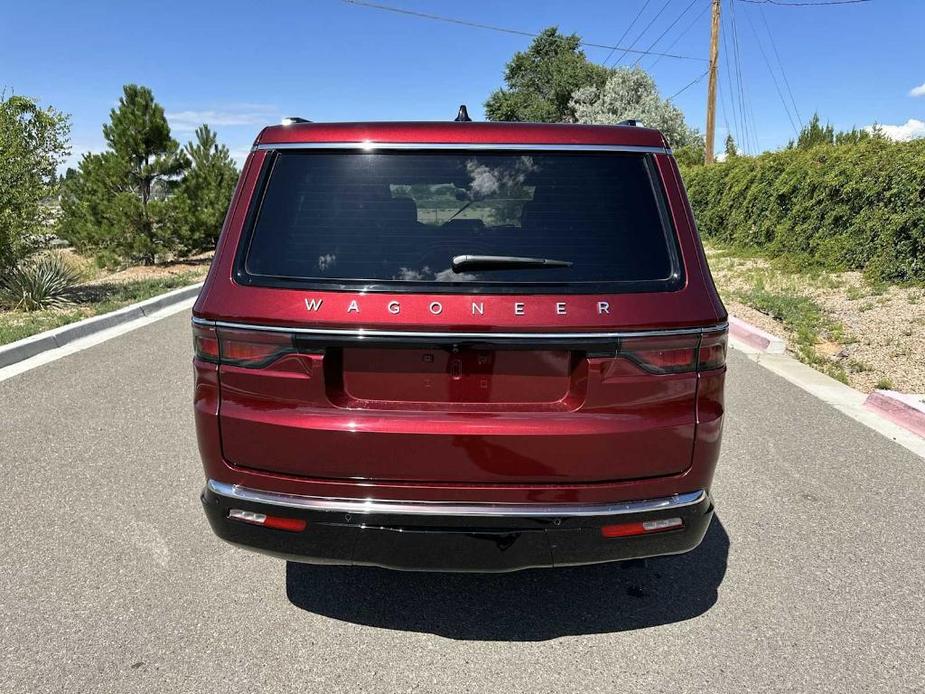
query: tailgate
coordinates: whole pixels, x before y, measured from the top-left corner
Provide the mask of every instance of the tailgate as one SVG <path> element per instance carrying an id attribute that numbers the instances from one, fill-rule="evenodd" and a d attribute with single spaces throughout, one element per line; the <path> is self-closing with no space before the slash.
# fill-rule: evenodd
<path id="1" fill-rule="evenodd" d="M 376 344 L 365 335 L 362 347 L 301 341 L 257 368 L 242 364 L 221 364 L 221 441 L 226 461 L 238 466 L 301 477 L 461 483 L 576 482 L 607 481 L 676 474 L 689 466 L 695 423 L 696 373 L 653 373 L 629 356 L 617 356 L 615 345 L 523 344 Z M 258 338 L 231 331 L 222 345 L 234 345 L 233 354 L 253 354 L 246 341 Z M 658 353 L 667 353 L 680 339 L 689 353 L 700 335 L 660 340 Z"/>

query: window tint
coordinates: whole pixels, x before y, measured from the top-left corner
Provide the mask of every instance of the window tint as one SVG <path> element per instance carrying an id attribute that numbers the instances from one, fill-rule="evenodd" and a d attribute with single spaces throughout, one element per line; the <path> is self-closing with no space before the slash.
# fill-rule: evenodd
<path id="1" fill-rule="evenodd" d="M 614 283 L 668 284 L 676 275 L 669 236 L 649 162 L 643 154 L 578 153 L 384 152 L 277 152 L 249 239 L 243 274 L 259 285 L 264 280 L 307 280 L 319 284 L 360 284 L 416 287 L 422 284 L 444 288 L 510 285 L 604 285 Z M 454 270 L 452 260 L 459 255 L 506 256 L 553 259 L 572 263 L 567 267 L 519 268 L 499 267 Z"/>

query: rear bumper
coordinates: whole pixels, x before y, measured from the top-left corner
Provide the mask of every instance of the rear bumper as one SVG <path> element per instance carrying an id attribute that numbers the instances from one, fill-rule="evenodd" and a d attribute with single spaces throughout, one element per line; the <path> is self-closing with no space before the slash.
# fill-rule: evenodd
<path id="1" fill-rule="evenodd" d="M 529 568 L 577 565 L 682 553 L 698 547 L 714 514 L 710 495 L 702 490 L 663 498 L 610 504 L 502 504 L 341 499 L 280 494 L 209 480 L 201 499 L 214 532 L 226 541 L 268 554 L 299 562 L 378 566 L 406 570 L 498 572 Z M 602 526 L 632 524 L 680 517 L 682 527 L 626 537 L 604 538 Z M 306 521 L 306 528 L 298 532 L 279 530 L 230 519 L 231 509 Z"/>

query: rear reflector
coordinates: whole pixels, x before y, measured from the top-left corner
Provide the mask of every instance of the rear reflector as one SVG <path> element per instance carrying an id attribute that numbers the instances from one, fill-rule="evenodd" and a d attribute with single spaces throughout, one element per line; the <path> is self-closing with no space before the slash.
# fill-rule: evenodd
<path id="1" fill-rule="evenodd" d="M 295 532 L 303 531 L 307 525 L 306 520 L 291 518 L 274 516 L 238 509 L 231 509 L 227 515 L 230 519 L 265 527 Z"/>
<path id="2" fill-rule="evenodd" d="M 681 518 L 670 518 L 656 520 L 601 526 L 601 533 L 604 538 L 615 538 L 641 535 L 675 529 L 683 527 L 683 522 Z"/>

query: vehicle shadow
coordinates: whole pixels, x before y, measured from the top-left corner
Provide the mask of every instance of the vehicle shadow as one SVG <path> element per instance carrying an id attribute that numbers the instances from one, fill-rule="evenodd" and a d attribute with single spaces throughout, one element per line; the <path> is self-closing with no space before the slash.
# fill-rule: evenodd
<path id="1" fill-rule="evenodd" d="M 541 569 L 502 574 L 451 574 L 404 572 L 364 567 L 318 566 L 289 562 L 286 568 L 286 595 L 293 605 L 310 612 L 348 622 L 382 628 L 427 633 L 462 640 L 539 641 L 565 636 L 633 630 L 691 619 L 709 610 L 717 600 L 717 590 L 725 575 L 730 539 L 716 515 L 701 545 L 691 553 L 649 560 L 644 565 L 620 563 L 558 569 Z"/>

